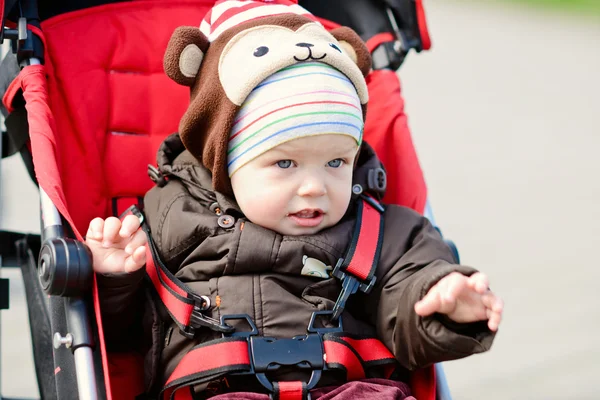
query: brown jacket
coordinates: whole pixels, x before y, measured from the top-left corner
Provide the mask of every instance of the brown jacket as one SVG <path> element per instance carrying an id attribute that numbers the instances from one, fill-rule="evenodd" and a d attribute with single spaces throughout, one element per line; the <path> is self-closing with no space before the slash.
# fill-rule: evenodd
<path id="1" fill-rule="evenodd" d="M 159 169 L 169 182 L 162 187 L 156 186 L 145 196 L 145 214 L 163 261 L 172 272 L 198 294 L 210 296 L 213 318 L 231 314 L 249 314 L 263 336 L 291 337 L 305 333 L 312 311 L 332 309 L 341 287 L 337 278 L 322 279 L 301 275 L 305 256 L 332 266 L 344 255 L 350 241 L 355 220 L 355 201 L 337 225 L 310 236 L 284 236 L 247 221 L 233 200 L 211 190 L 211 174 L 183 146 L 178 136 L 172 135 L 164 142 L 158 154 Z M 384 217 L 384 240 L 376 276 L 377 282 L 370 294 L 355 293 L 343 314 L 344 330 L 350 333 L 377 336 L 393 353 L 404 368 L 411 370 L 442 361 L 456 359 L 489 350 L 494 336 L 483 323 L 457 324 L 440 316 L 421 318 L 414 311 L 414 304 L 442 277 L 455 270 L 469 276 L 475 269 L 454 264 L 452 254 L 438 233 L 426 219 L 406 207 L 387 205 Z M 143 307 L 139 301 L 142 273 L 130 276 L 99 278 L 108 342 L 123 344 L 126 330 L 140 326 L 134 316 L 157 309 L 163 321 L 149 317 L 145 331 L 154 334 L 149 340 L 148 375 L 157 375 L 163 383 L 187 351 L 196 344 L 221 336 L 205 329 L 193 341 L 184 337 L 158 304 Z M 369 169 L 381 165 L 370 148 L 365 145 L 355 171 L 355 183 L 362 183 Z M 222 215 L 229 215 L 234 223 L 224 225 Z"/>

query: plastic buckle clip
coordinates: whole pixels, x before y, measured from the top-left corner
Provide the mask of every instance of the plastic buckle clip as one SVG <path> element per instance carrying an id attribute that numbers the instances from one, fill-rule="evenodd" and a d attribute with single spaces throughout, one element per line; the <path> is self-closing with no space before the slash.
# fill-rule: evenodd
<path id="1" fill-rule="evenodd" d="M 220 325 L 226 326 L 230 328 L 230 330 L 226 332 L 223 332 L 223 336 L 234 337 L 244 337 L 249 338 L 252 336 L 257 336 L 259 332 L 256 326 L 249 315 L 245 314 L 233 314 L 229 315 L 225 315 L 221 316 L 220 321 Z M 251 329 L 250 331 L 242 331 L 236 332 L 234 327 L 225 322 L 229 320 L 244 320 L 247 322 Z"/>
<path id="2" fill-rule="evenodd" d="M 282 367 L 295 367 L 301 369 L 308 369 L 312 371 L 309 381 L 306 384 L 306 391 L 314 388 L 320 379 L 324 365 L 324 353 L 321 335 L 315 334 L 299 336 L 290 339 L 282 339 L 259 337 L 250 337 L 250 354 L 256 379 L 271 393 L 271 399 L 275 389 L 273 382 L 267 377 L 266 373 L 275 371 Z"/>
<path id="3" fill-rule="evenodd" d="M 342 288 L 337 300 L 332 311 L 332 320 L 335 321 L 340 317 L 350 296 L 355 293 L 360 289 L 361 292 L 368 294 L 372 289 L 376 281 L 376 277 L 373 276 L 370 281 L 362 283 L 355 277 L 343 271 L 341 268 L 345 260 L 341 258 L 338 261 L 332 273 L 333 276 L 341 280 L 342 284 Z"/>
<path id="4" fill-rule="evenodd" d="M 342 319 L 341 317 L 334 319 L 332 310 L 326 310 L 322 311 L 316 311 L 312 313 L 307 330 L 307 332 L 312 333 L 317 333 L 321 335 L 328 333 L 337 332 L 343 332 L 343 326 Z M 337 322 L 337 326 L 332 327 L 328 328 L 318 328 L 314 326 L 318 316 L 326 316 L 332 322 Z"/>
<path id="5" fill-rule="evenodd" d="M 207 316 L 202 313 L 210 307 L 210 299 L 206 296 L 200 296 L 192 294 L 194 301 L 194 308 L 190 317 L 190 328 L 186 330 L 182 330 L 183 335 L 189 338 L 193 338 L 195 335 L 195 330 L 201 327 L 206 327 L 212 330 L 226 334 L 234 331 L 235 328 L 225 323 L 221 317 L 221 321 Z"/>
<path id="6" fill-rule="evenodd" d="M 256 373 L 264 373 L 276 370 L 283 366 L 296 367 L 302 369 L 323 369 L 324 364 L 323 355 L 323 346 L 321 336 L 316 334 L 305 335 L 297 336 L 291 339 L 287 338 L 279 339 L 271 337 L 266 337 L 254 336 L 250 338 L 252 362 Z"/>

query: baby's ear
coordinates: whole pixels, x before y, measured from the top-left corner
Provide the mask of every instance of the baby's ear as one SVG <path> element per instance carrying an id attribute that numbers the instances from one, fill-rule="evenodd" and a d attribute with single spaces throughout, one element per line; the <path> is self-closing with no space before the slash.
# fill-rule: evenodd
<path id="1" fill-rule="evenodd" d="M 179 84 L 187 86 L 192 86 L 195 81 L 205 54 L 209 46 L 209 42 L 205 35 L 196 27 L 183 26 L 177 28 L 172 35 L 167 47 L 163 62 L 164 70 L 169 77 Z"/>
<path id="2" fill-rule="evenodd" d="M 370 71 L 372 62 L 371 56 L 365 44 L 355 31 L 347 27 L 340 27 L 329 31 L 338 41 L 344 50 L 357 65 L 365 77 L 367 76 Z"/>

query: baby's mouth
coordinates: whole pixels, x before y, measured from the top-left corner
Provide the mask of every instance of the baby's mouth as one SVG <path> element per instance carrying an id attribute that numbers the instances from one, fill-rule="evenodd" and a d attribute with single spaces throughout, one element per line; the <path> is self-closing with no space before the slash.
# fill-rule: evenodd
<path id="1" fill-rule="evenodd" d="M 319 209 L 305 209 L 295 213 L 289 214 L 288 213 L 288 217 L 295 223 L 300 226 L 307 227 L 314 227 L 319 225 L 322 221 L 324 216 L 324 212 Z"/>

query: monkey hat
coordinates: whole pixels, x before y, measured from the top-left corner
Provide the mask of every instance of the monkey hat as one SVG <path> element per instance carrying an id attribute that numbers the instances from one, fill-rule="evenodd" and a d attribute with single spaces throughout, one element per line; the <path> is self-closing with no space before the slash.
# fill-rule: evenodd
<path id="1" fill-rule="evenodd" d="M 164 67 L 168 76 L 176 82 L 191 87 L 191 99 L 189 107 L 180 122 L 179 133 L 186 148 L 212 172 L 213 188 L 219 192 L 232 195 L 230 176 L 248 162 L 282 143 L 301 137 L 328 134 L 350 135 L 360 146 L 368 96 L 365 78 L 371 67 L 370 54 L 359 36 L 351 28 L 343 27 L 328 31 L 306 10 L 291 0 L 253 1 L 226 0 L 217 2 L 201 23 L 200 27 L 178 27 L 173 34 L 164 57 Z"/>

